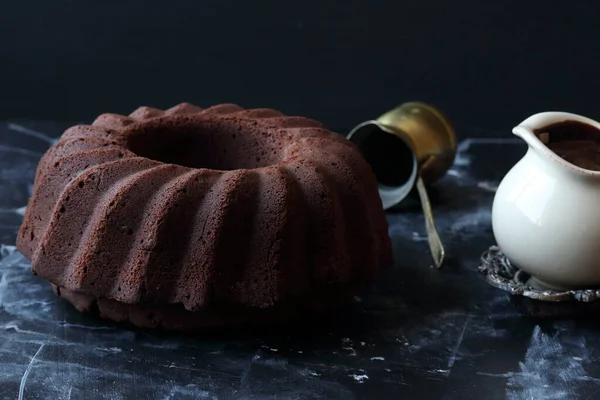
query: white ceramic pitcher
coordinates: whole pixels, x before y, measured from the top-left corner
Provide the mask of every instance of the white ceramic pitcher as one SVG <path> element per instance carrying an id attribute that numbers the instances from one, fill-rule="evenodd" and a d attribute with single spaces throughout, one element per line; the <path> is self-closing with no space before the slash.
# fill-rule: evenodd
<path id="1" fill-rule="evenodd" d="M 531 116 L 513 129 L 513 133 L 527 143 L 528 149 L 523 158 L 509 171 L 500 184 L 494 199 L 492 215 L 493 232 L 499 247 L 512 264 L 533 276 L 529 283 L 534 287 L 544 289 L 560 289 L 591 288 L 600 286 L 600 171 L 587 170 L 569 163 L 549 149 L 540 138 L 545 128 L 555 124 L 569 121 L 582 123 L 592 127 L 600 141 L 600 123 L 579 115 L 562 112 L 543 112 Z"/>

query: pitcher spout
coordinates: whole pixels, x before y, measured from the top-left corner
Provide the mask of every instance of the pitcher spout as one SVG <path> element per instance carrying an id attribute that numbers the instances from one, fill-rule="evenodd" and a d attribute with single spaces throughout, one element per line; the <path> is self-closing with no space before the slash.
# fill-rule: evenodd
<path id="1" fill-rule="evenodd" d="M 530 148 L 535 147 L 539 144 L 537 143 L 542 141 L 538 138 L 535 134 L 533 130 L 523 125 L 520 125 L 513 128 L 512 133 L 516 136 L 521 138 Z"/>
<path id="2" fill-rule="evenodd" d="M 591 173 L 595 175 L 600 173 L 600 123 L 584 116 L 565 112 L 542 112 L 531 116 L 512 129 L 513 134 L 523 139 L 531 151 L 541 158 L 571 172 L 588 175 Z"/>
<path id="3" fill-rule="evenodd" d="M 531 147 L 535 147 L 538 145 L 542 144 L 536 132 L 548 126 L 558 123 L 571 120 L 583 122 L 590 122 L 597 123 L 579 115 L 565 112 L 555 112 L 550 111 L 546 112 L 540 112 L 529 117 L 512 129 L 513 134 L 521 138 Z"/>

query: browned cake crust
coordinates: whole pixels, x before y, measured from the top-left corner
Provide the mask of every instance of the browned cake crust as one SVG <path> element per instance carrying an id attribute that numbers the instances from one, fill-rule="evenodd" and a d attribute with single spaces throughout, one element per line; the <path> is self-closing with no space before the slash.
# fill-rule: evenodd
<path id="1" fill-rule="evenodd" d="M 374 175 L 355 146 L 311 119 L 287 116 L 270 109 L 246 110 L 228 103 L 203 110 L 190 104 L 181 104 L 166 111 L 143 107 L 128 116 L 103 114 L 93 124 L 70 127 L 39 162 L 31 199 L 17 240 L 17 247 L 32 263 L 32 271 L 54 284 L 58 293 L 81 310 L 95 310 L 103 317 L 144 327 L 158 327 L 181 330 L 243 322 L 251 318 L 277 319 L 290 315 L 330 310 L 350 299 L 375 277 L 381 263 L 391 263 L 391 246 Z"/>

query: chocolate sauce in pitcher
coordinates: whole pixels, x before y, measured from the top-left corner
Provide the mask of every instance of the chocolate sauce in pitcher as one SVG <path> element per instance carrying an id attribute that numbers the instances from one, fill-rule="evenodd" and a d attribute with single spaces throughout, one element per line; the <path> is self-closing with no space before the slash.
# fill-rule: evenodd
<path id="1" fill-rule="evenodd" d="M 566 161 L 576 166 L 589 170 L 600 171 L 600 130 L 593 126 L 588 124 L 576 121 L 564 121 L 549 125 L 534 131 L 536 135 L 551 150 Z"/>

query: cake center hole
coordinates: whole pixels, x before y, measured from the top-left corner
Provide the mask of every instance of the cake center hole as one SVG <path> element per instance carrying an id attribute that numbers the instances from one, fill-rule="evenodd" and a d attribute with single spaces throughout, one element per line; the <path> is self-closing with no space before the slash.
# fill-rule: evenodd
<path id="1" fill-rule="evenodd" d="M 192 168 L 205 168 L 217 170 L 254 169 L 280 163 L 283 145 L 281 135 L 275 135 L 269 132 L 261 132 L 254 126 L 244 127 L 240 121 L 223 120 L 215 122 L 207 121 L 184 122 L 169 120 L 157 120 L 148 123 L 128 135 L 128 149 L 139 156 L 169 164 L 175 164 Z"/>
<path id="2" fill-rule="evenodd" d="M 413 170 L 413 163 L 414 163 L 412 151 L 404 141 L 398 137 L 373 126 L 358 143 L 358 145 L 364 157 L 371 167 L 379 184 L 390 187 L 397 187 L 402 186 L 410 180 Z"/>

